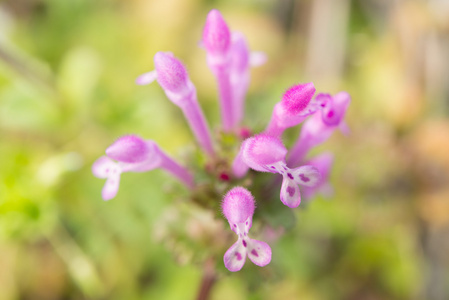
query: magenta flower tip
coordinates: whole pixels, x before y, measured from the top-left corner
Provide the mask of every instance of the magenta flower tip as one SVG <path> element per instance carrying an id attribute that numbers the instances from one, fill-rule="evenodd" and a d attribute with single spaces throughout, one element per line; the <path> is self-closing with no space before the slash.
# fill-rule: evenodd
<path id="1" fill-rule="evenodd" d="M 228 221 L 233 224 L 245 222 L 249 218 L 251 218 L 254 213 L 255 207 L 255 202 L 254 198 L 250 192 L 246 189 L 242 187 L 235 187 L 227 193 L 223 199 L 222 205 L 222 209 L 223 213 Z"/>
<path id="2" fill-rule="evenodd" d="M 119 138 L 110 146 L 106 149 L 106 153 L 108 157 L 121 162 L 130 163 L 137 163 L 146 160 L 151 149 L 149 149 L 148 144 L 141 138 L 135 135 L 127 135 Z"/>
<path id="3" fill-rule="evenodd" d="M 260 134 L 248 139 L 247 139 L 243 145 L 243 159 L 246 164 L 250 167 L 258 171 L 267 171 L 264 167 L 275 163 L 280 161 L 284 161 L 285 157 L 287 153 L 287 150 L 279 138 L 265 134 Z"/>
<path id="4" fill-rule="evenodd" d="M 157 73 L 157 80 L 163 89 L 167 90 L 173 93 L 180 93 L 185 90 L 188 86 L 188 75 L 186 70 L 183 64 L 169 52 L 157 52 L 154 57 L 155 68 Z"/>
<path id="5" fill-rule="evenodd" d="M 231 34 L 228 26 L 224 20 L 221 14 L 218 10 L 215 9 L 210 11 L 207 17 L 206 22 L 203 33 L 203 42 L 205 47 L 207 51 L 213 54 L 224 55 L 226 54 L 230 46 Z"/>
<path id="6" fill-rule="evenodd" d="M 287 90 L 284 94 L 281 103 L 288 113 L 292 115 L 296 115 L 305 110 L 312 98 L 316 90 L 313 83 L 306 83 L 304 84 L 299 84 L 292 87 Z"/>

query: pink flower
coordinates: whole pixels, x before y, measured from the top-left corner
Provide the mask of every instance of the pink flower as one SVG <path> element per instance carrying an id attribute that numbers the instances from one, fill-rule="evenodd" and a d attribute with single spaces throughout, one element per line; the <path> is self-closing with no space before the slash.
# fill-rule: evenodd
<path id="1" fill-rule="evenodd" d="M 109 200 L 115 197 L 119 189 L 120 175 L 125 172 L 145 172 L 150 171 L 156 168 L 162 168 L 173 175 L 188 187 L 193 187 L 193 179 L 191 174 L 185 169 L 163 152 L 155 142 L 151 140 L 144 140 L 137 136 L 133 135 L 127 135 L 116 140 L 111 146 L 106 149 L 106 156 L 101 157 L 95 161 L 92 167 L 92 171 L 95 176 L 99 178 L 105 178 L 107 179 L 102 191 L 102 196 L 104 200 Z"/>
<path id="2" fill-rule="evenodd" d="M 253 197 L 249 191 L 242 187 L 233 187 L 225 196 L 222 203 L 222 210 L 224 215 L 228 221 L 232 230 L 237 234 L 238 239 L 226 252 L 224 256 L 224 262 L 225 266 L 229 271 L 234 272 L 239 271 L 243 266 L 246 260 L 246 255 L 255 264 L 261 267 L 265 266 L 270 263 L 272 254 L 270 246 L 264 242 L 249 238 L 248 232 L 252 225 L 252 219 L 255 208 L 255 202 Z"/>
<path id="3" fill-rule="evenodd" d="M 282 100 L 275 105 L 271 119 L 264 133 L 274 136 L 280 137 L 285 129 L 295 126 L 299 124 L 306 119 L 306 117 L 323 108 L 326 104 L 327 99 L 323 98 L 316 98 L 312 100 L 315 90 L 313 83 L 306 83 L 304 84 L 300 84 L 290 87 L 284 94 Z"/>
<path id="4" fill-rule="evenodd" d="M 318 169 L 310 165 L 302 166 L 297 168 L 291 169 L 285 164 L 285 157 L 287 150 L 282 143 L 279 138 L 264 134 L 260 134 L 248 139 L 243 143 L 241 151 L 242 155 L 242 160 L 251 168 L 257 171 L 264 172 L 268 172 L 281 174 L 283 178 L 280 195 L 280 200 L 287 206 L 293 208 L 297 207 L 301 201 L 300 191 L 298 185 L 313 187 L 319 182 L 320 176 Z"/>
<path id="5" fill-rule="evenodd" d="M 181 108 L 190 127 L 203 150 L 211 156 L 215 155 L 208 125 L 201 108 L 198 103 L 195 87 L 190 80 L 184 66 L 172 53 L 166 52 L 157 52 L 154 58 L 155 66 L 156 70 L 142 75 L 137 78 L 136 82 L 141 85 L 150 83 L 157 79 L 158 83 L 163 89 L 167 97 L 171 101 L 176 105 Z"/>

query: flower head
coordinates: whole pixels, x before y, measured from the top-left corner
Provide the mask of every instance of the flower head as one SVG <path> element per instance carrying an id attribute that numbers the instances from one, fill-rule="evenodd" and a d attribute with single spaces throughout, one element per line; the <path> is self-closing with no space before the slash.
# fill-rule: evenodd
<path id="1" fill-rule="evenodd" d="M 255 207 L 255 202 L 253 197 L 249 191 L 241 187 L 235 187 L 228 192 L 225 196 L 222 203 L 222 210 L 229 223 L 231 228 L 237 235 L 238 239 L 226 252 L 224 256 L 224 263 L 227 269 L 233 272 L 238 271 L 243 267 L 247 255 L 254 264 L 262 267 L 270 263 L 272 254 L 270 246 L 264 242 L 249 238 L 248 232 L 252 225 L 252 220 Z"/>
<path id="2" fill-rule="evenodd" d="M 157 81 L 169 100 L 181 109 L 201 149 L 206 155 L 189 154 L 192 170 L 200 176 L 195 176 L 201 183 L 197 186 L 190 171 L 171 158 L 153 140 L 146 140 L 136 135 L 126 135 L 119 138 L 106 149 L 106 155 L 99 158 L 92 166 L 92 172 L 97 177 L 107 179 L 102 191 L 102 199 L 109 200 L 116 196 L 119 188 L 121 174 L 128 172 L 144 172 L 159 168 L 168 172 L 185 185 L 191 193 L 186 200 L 215 211 L 217 199 L 224 189 L 228 191 L 221 204 L 222 212 L 239 239 L 226 252 L 223 258 L 226 268 L 233 272 L 240 270 L 248 257 L 255 265 L 264 266 L 271 262 L 271 248 L 267 243 L 249 238 L 247 233 L 252 226 L 256 203 L 250 191 L 245 188 L 228 186 L 240 180 L 246 186 L 256 189 L 261 180 L 251 180 L 257 174 L 252 174 L 249 180 L 242 179 L 250 168 L 256 171 L 281 174 L 282 178 L 280 193 L 281 202 L 292 209 L 301 203 L 300 184 L 307 198 L 318 192 L 326 192 L 331 189 L 328 179 L 334 156 L 326 153 L 317 156 L 304 165 L 298 166 L 311 148 L 327 139 L 336 128 L 345 129 L 344 116 L 350 101 L 349 95 L 343 92 L 334 96 L 319 94 L 314 98 L 316 90 L 313 83 L 296 84 L 286 90 L 281 99 L 274 107 L 271 118 L 264 132 L 251 137 L 253 129 L 242 128 L 240 124 L 243 118 L 244 104 L 250 80 L 249 68 L 264 63 L 267 57 L 263 54 L 250 52 L 246 39 L 241 33 L 231 31 L 219 11 L 213 10 L 208 14 L 201 41 L 206 51 L 208 65 L 217 82 L 223 134 L 216 139 L 213 145 L 209 127 L 197 99 L 196 90 L 183 63 L 170 52 L 157 52 L 154 57 L 154 70 L 139 76 L 136 81 L 139 86 Z M 289 153 L 282 141 L 282 134 L 288 128 L 297 125 L 307 119 L 297 142 Z M 231 145 L 236 141 L 242 141 L 237 155 L 232 164 L 233 179 L 230 175 L 229 156 L 237 144 Z M 285 158 L 290 153 L 288 166 Z M 276 183 L 278 177 L 271 183 Z"/>

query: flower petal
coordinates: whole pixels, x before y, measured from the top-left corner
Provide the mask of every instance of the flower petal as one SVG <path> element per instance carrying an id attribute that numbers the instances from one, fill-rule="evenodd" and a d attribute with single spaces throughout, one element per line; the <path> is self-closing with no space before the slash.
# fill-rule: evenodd
<path id="1" fill-rule="evenodd" d="M 315 167 L 311 165 L 305 165 L 307 166 L 303 166 L 293 169 L 291 175 L 293 176 L 293 180 L 298 184 L 303 185 L 308 187 L 312 187 L 318 184 L 320 180 L 321 176 L 319 170 Z"/>
<path id="2" fill-rule="evenodd" d="M 157 79 L 157 74 L 156 70 L 154 70 L 149 72 L 148 72 L 141 75 L 136 79 L 136 84 L 141 85 L 146 85 L 151 83 Z"/>
<path id="3" fill-rule="evenodd" d="M 295 181 L 286 176 L 283 177 L 283 182 L 281 188 L 280 195 L 280 199 L 284 205 L 285 205 L 291 208 L 295 208 L 295 207 L 299 206 L 300 202 L 301 202 L 300 191 L 298 186 Z"/>
<path id="4" fill-rule="evenodd" d="M 102 190 L 102 198 L 105 200 L 109 200 L 115 197 L 117 193 L 119 188 L 120 178 L 120 173 L 118 172 L 119 173 L 112 174 L 107 180 Z"/>
<path id="5" fill-rule="evenodd" d="M 261 267 L 265 266 L 270 263 L 271 259 L 272 253 L 270 246 L 266 243 L 261 241 L 250 239 L 248 241 L 248 256 L 253 263 Z"/>
<path id="6" fill-rule="evenodd" d="M 112 160 L 106 156 L 102 156 L 96 160 L 92 166 L 92 172 L 96 177 L 101 178 L 108 178 L 113 170 L 120 170 L 120 168 L 117 163 Z"/>
<path id="7" fill-rule="evenodd" d="M 225 266 L 229 271 L 234 272 L 241 270 L 245 262 L 247 249 L 243 244 L 241 239 L 240 239 L 235 243 L 228 249 L 224 255 L 224 262 Z"/>

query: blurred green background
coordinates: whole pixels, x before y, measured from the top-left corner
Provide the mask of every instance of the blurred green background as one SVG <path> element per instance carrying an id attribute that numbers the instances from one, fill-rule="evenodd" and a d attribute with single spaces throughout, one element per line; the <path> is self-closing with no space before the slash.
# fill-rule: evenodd
<path id="1" fill-rule="evenodd" d="M 248 262 L 239 273 L 219 272 L 209 296 L 214 299 L 449 299 L 449 1 L 328 0 L 306 1 L 280 0 L 2 0 L 0 4 L 0 299 L 196 299 L 205 267 L 188 244 L 189 239 L 209 237 L 226 227 L 224 222 L 201 212 L 186 211 L 184 216 L 172 210 L 177 204 L 170 190 L 170 177 L 159 170 L 141 174 L 124 174 L 118 197 L 108 202 L 102 201 L 100 193 L 104 182 L 91 174 L 91 165 L 118 136 L 133 133 L 155 140 L 169 153 L 181 160 L 183 149 L 194 147 L 193 138 L 178 108 L 171 104 L 156 84 L 143 87 L 134 84 L 135 77 L 153 68 L 153 55 L 158 51 L 171 51 L 184 61 L 197 88 L 200 102 L 211 125 L 216 128 L 220 123 L 215 82 L 206 64 L 204 51 L 198 47 L 205 18 L 211 8 L 219 9 L 232 29 L 245 33 L 251 49 L 267 52 L 268 64 L 252 70 L 252 83 L 248 98 L 245 124 L 260 132 L 267 123 L 273 107 L 285 89 L 295 83 L 313 81 L 319 92 L 347 91 L 353 96 L 347 119 L 352 132 L 347 138 L 338 132 L 315 152 L 331 149 L 337 157 L 331 180 L 336 193 L 329 201 L 320 197 L 294 211 L 298 221 L 293 229 L 280 236 L 272 232 L 273 259 L 270 265 L 261 269 Z M 178 236 L 166 231 L 175 218 L 185 232 Z M 287 132 L 286 144 L 291 145 L 298 132 L 297 128 Z"/>

